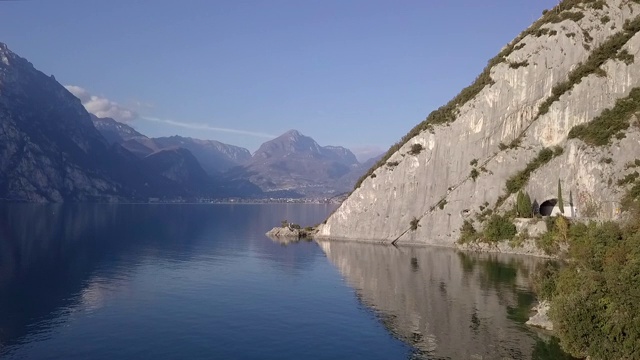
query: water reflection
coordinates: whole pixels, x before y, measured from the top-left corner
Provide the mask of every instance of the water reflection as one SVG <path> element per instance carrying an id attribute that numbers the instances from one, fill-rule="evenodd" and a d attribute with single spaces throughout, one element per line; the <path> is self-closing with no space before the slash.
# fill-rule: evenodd
<path id="1" fill-rule="evenodd" d="M 362 302 L 373 309 L 387 328 L 397 337 L 413 346 L 429 358 L 452 359 L 555 359 L 560 352 L 556 342 L 542 340 L 524 324 L 535 299 L 529 288 L 529 276 L 543 261 L 530 257 L 522 257 L 494 254 L 466 254 L 447 249 L 410 247 L 402 248 L 387 246 L 335 241 L 319 241 L 320 246 L 357 293 Z"/>
<path id="2" fill-rule="evenodd" d="M 132 285 L 127 276 L 135 273 L 135 268 L 147 263 L 164 264 L 178 268 L 202 258 L 210 265 L 253 254 L 285 272 L 295 274 L 313 265 L 318 250 L 314 244 L 283 251 L 282 246 L 266 240 L 262 234 L 285 218 L 302 223 L 321 220 L 330 209 L 324 206 L 284 205 L 139 205 L 113 204 L 0 204 L 0 355 L 2 349 L 22 341 L 67 319 L 78 309 L 91 312 L 105 305 L 110 294 L 129 292 Z"/>
<path id="3" fill-rule="evenodd" d="M 179 256 L 176 261 L 184 260 L 184 256 L 194 256 L 191 250 L 206 229 L 208 216 L 206 212 L 171 212 L 171 221 L 167 221 L 167 211 L 161 207 L 141 207 L 134 205 L 58 205 L 14 204 L 0 206 L 0 348 L 19 341 L 33 329 L 34 324 L 68 315 L 65 310 L 76 304 L 86 304 L 88 309 L 99 307 L 106 292 L 105 286 L 112 287 L 125 282 L 110 277 L 123 261 L 140 262 L 145 256 Z M 101 277 L 109 277 L 104 282 Z"/>

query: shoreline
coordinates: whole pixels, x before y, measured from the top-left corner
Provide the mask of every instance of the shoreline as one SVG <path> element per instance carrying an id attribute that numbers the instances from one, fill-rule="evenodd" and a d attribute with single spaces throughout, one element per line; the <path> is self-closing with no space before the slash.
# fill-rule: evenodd
<path id="1" fill-rule="evenodd" d="M 404 242 L 393 244 L 391 240 L 382 240 L 351 238 L 345 238 L 321 236 L 317 235 L 310 236 L 314 240 L 363 243 L 364 244 L 372 244 L 399 247 L 407 246 L 408 247 L 425 247 L 446 248 L 465 252 L 484 253 L 506 254 L 528 256 L 545 259 L 558 259 L 559 255 L 548 255 L 542 249 L 536 248 L 534 239 L 528 239 L 523 242 L 526 246 L 515 248 L 508 244 L 508 241 L 502 241 L 494 244 L 486 243 L 472 243 L 462 244 L 454 243 L 450 245 L 449 244 L 418 242 Z"/>

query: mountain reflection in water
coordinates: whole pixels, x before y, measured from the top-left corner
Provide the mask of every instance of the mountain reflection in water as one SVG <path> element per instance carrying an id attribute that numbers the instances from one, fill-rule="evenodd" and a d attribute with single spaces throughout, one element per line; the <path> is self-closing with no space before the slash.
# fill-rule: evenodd
<path id="1" fill-rule="evenodd" d="M 335 241 L 319 241 L 320 246 L 351 286 L 355 288 L 360 301 L 373 309 L 388 330 L 429 358 L 458 359 L 557 359 L 570 358 L 563 354 L 555 340 L 538 334 L 524 325 L 535 299 L 530 289 L 529 276 L 546 260 L 502 254 L 477 254 L 457 252 L 451 249 L 418 247 L 398 248 L 391 246 Z"/>

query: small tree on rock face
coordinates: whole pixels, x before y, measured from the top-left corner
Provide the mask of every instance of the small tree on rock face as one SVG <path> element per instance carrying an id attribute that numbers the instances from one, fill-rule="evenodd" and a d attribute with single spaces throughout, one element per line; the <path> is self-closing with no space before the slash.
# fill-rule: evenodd
<path id="1" fill-rule="evenodd" d="M 573 217 L 575 216 L 573 200 L 572 193 L 570 190 L 569 199 L 569 203 L 571 210 L 570 216 Z"/>
<path id="2" fill-rule="evenodd" d="M 516 208 L 516 212 L 518 217 L 528 218 L 532 217 L 533 208 L 531 200 L 529 194 L 525 192 L 519 191 L 517 197 Z"/>
<path id="3" fill-rule="evenodd" d="M 562 197 L 562 192 L 560 179 L 558 179 L 558 196 L 557 194 L 558 200 L 558 205 L 560 212 L 560 213 L 564 215 L 564 205 Z"/>
<path id="4" fill-rule="evenodd" d="M 523 199 L 522 209 L 523 213 L 523 217 L 529 218 L 533 217 L 533 206 L 529 194 L 525 192 Z"/>
<path id="5" fill-rule="evenodd" d="M 518 217 L 522 217 L 521 208 L 524 196 L 524 195 L 521 189 L 520 191 L 518 191 L 516 199 L 516 213 Z"/>

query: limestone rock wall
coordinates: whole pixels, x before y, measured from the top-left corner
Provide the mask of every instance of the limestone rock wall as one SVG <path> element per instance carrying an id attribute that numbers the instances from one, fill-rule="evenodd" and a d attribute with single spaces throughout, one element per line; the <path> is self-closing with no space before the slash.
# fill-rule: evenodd
<path id="1" fill-rule="evenodd" d="M 640 84 L 640 32 L 633 36 L 623 48 L 638 59 L 630 64 L 613 57 L 601 67 L 607 75 L 589 75 L 553 103 L 546 114 L 537 117 L 539 107 L 551 94 L 553 87 L 566 79 L 579 63 L 585 62 L 593 50 L 622 29 L 625 21 L 635 19 L 640 13 L 640 4 L 624 0 L 609 0 L 603 9 L 586 8 L 580 11 L 586 15 L 578 21 L 568 20 L 542 25 L 547 34 L 539 36 L 531 34 L 521 39 L 506 60 L 491 69 L 492 85 L 486 87 L 476 96 L 458 109 L 458 116 L 453 123 L 435 126 L 433 131 L 424 131 L 403 145 L 389 160 L 361 184 L 320 229 L 319 237 L 385 242 L 416 243 L 452 246 L 458 238 L 458 232 L 464 220 L 480 212 L 480 207 L 493 206 L 505 190 L 505 180 L 526 167 L 543 147 L 561 146 L 565 151 L 533 174 L 526 189 L 537 202 L 556 197 L 558 179 L 562 180 L 565 202 L 571 190 L 576 208 L 583 209 L 596 204 L 598 216 L 612 218 L 618 216 L 621 191 L 612 186 L 625 171 L 624 165 L 640 156 L 640 135 L 636 129 L 630 130 L 625 138 L 606 148 L 592 148 L 578 140 L 567 141 L 567 134 L 574 126 L 588 122 Z M 509 144 L 519 136 L 522 140 L 517 148 L 501 149 L 500 144 Z M 409 153 L 412 145 L 418 143 L 425 149 L 415 156 Z M 411 222 L 418 219 L 418 229 L 411 229 Z M 502 208 L 509 207 L 514 199 L 508 198 Z M 475 180 L 470 173 L 475 168 L 479 172 Z M 610 19 L 606 23 L 602 20 L 605 15 Z"/>

